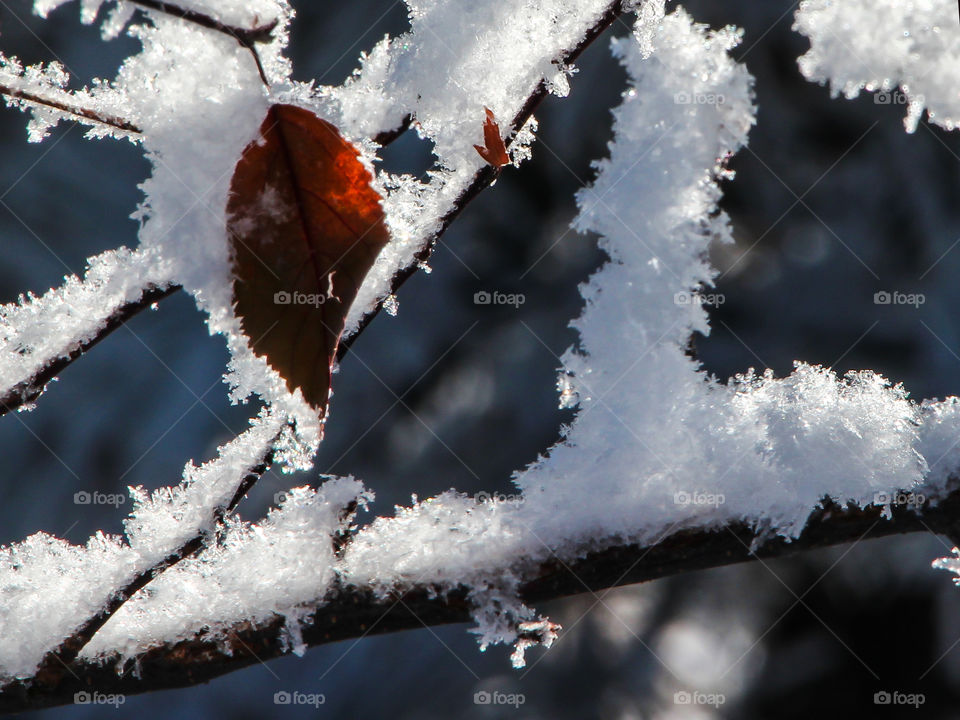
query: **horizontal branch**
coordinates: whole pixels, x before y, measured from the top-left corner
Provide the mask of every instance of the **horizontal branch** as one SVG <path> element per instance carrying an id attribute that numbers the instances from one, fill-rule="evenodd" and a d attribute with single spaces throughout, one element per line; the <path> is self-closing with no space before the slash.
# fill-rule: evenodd
<path id="1" fill-rule="evenodd" d="M 93 336 L 70 349 L 64 348 L 62 355 L 51 359 L 28 378 L 5 390 L 0 389 L 0 416 L 29 404 L 38 399 L 44 391 L 47 384 L 63 371 L 69 365 L 138 313 L 174 293 L 181 288 L 178 284 L 164 287 L 150 286 L 144 288 L 143 293 L 139 299 L 119 306 L 106 319 L 103 325 Z"/>
<path id="2" fill-rule="evenodd" d="M 134 4 L 144 8 L 161 12 L 193 23 L 200 26 L 229 36 L 237 40 L 240 45 L 248 49 L 253 49 L 254 44 L 270 42 L 278 21 L 274 20 L 269 23 L 252 28 L 246 28 L 227 24 L 209 15 L 193 10 L 181 7 L 174 3 L 167 2 L 163 0 L 128 0 Z"/>
<path id="3" fill-rule="evenodd" d="M 565 562 L 558 559 L 509 568 L 522 579 L 519 592 L 521 601 L 530 604 L 752 560 L 778 558 L 809 550 L 899 534 L 931 531 L 956 539 L 960 525 L 960 489 L 955 489 L 935 506 L 892 506 L 890 519 L 883 518 L 884 507 L 844 508 L 829 502 L 812 514 L 800 536 L 792 541 L 762 533 L 739 521 L 718 528 L 681 530 L 648 545 L 594 543 L 595 549 L 584 552 L 582 557 Z M 135 659 L 137 672 L 117 673 L 115 666 L 77 659 L 55 684 L 14 682 L 0 690 L 0 713 L 11 713 L 73 702 L 74 693 L 93 690 L 127 695 L 194 685 L 262 661 L 289 654 L 283 619 L 277 616 L 259 626 L 246 621 L 234 626 L 223 635 L 196 637 L 170 645 L 153 648 Z M 415 585 L 397 588 L 385 598 L 366 588 L 340 587 L 307 615 L 302 628 L 303 643 L 312 647 L 338 641 L 410 629 L 470 621 L 471 609 L 466 586 L 439 595 L 432 586 Z"/>

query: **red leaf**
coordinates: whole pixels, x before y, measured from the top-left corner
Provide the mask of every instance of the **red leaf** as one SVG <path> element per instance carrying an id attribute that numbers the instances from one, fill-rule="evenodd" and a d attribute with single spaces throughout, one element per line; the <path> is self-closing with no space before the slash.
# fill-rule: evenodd
<path id="1" fill-rule="evenodd" d="M 302 108 L 289 105 L 273 105 L 261 125 L 259 137 L 245 149 L 232 178 L 227 209 L 227 227 L 231 253 L 235 310 L 254 353 L 262 357 L 283 377 L 291 393 L 298 389 L 322 419 L 326 413 L 333 365 L 346 314 L 374 260 L 389 239 L 379 194 L 371 187 L 372 176 L 359 159 L 358 151 L 334 126 Z"/>
<path id="2" fill-rule="evenodd" d="M 504 142 L 500 134 L 499 126 L 495 119 L 494 113 L 489 108 L 485 108 L 486 119 L 483 125 L 485 146 L 473 145 L 482 158 L 495 168 L 499 168 L 510 163 Z"/>

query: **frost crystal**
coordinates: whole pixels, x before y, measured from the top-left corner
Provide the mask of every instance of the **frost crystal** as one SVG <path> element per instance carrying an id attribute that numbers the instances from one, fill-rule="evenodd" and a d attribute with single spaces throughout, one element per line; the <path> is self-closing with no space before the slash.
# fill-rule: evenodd
<path id="1" fill-rule="evenodd" d="M 854 99 L 862 90 L 875 92 L 875 103 L 889 105 L 907 105 L 904 123 L 908 132 L 914 132 L 925 108 L 931 121 L 951 131 L 960 124 L 960 97 L 956 90 L 960 81 L 960 37 L 956 36 L 957 8 L 955 3 L 938 0 L 880 0 L 868 3 L 825 0 L 803 0 L 796 14 L 794 29 L 810 38 L 811 48 L 799 61 L 801 72 L 810 80 L 829 84 L 833 93 Z"/>
<path id="2" fill-rule="evenodd" d="M 40 533 L 0 550 L 0 628 L 0 680 L 31 676 L 44 654 L 100 608 L 112 593 L 125 586 L 134 575 L 152 566 L 198 534 L 214 531 L 215 509 L 225 507 L 236 491 L 240 479 L 272 448 L 295 456 L 303 452 L 278 416 L 263 414 L 245 434 L 221 448 L 219 457 L 198 468 L 188 463 L 181 486 L 148 493 L 141 488 L 130 488 L 134 508 L 125 522 L 125 538 L 98 534 L 82 547 Z M 321 598 L 333 578 L 332 535 L 342 527 L 341 509 L 365 493 L 358 481 L 347 478 L 331 482 L 319 492 L 304 487 L 290 491 L 284 503 L 257 526 L 232 519 L 219 542 L 163 574 L 121 608 L 83 652 L 87 657 L 118 652 L 132 657 L 151 645 L 190 636 L 205 626 L 214 630 L 248 618 L 259 618 L 294 610 L 297 603 Z"/>

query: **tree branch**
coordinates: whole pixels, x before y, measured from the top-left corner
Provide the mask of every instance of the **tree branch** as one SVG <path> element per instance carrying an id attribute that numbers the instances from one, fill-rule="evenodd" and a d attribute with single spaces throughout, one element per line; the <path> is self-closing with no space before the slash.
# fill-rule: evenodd
<path id="1" fill-rule="evenodd" d="M 232 37 L 244 48 L 252 53 L 261 79 L 265 85 L 269 86 L 255 43 L 270 42 L 278 20 L 253 28 L 244 28 L 226 24 L 208 15 L 161 0 L 127 0 L 143 8 L 160 12 L 191 22 L 200 26 Z M 142 134 L 142 129 L 131 121 L 81 106 L 69 105 L 62 101 L 0 84 L 0 94 L 55 109 L 69 114 L 135 134 Z"/>
<path id="2" fill-rule="evenodd" d="M 490 165 L 484 165 L 474 176 L 473 180 L 455 201 L 450 211 L 442 218 L 434 234 L 416 254 L 413 261 L 393 277 L 388 295 L 394 295 L 397 291 L 433 253 L 440 238 L 470 202 L 499 177 L 499 170 Z M 571 65 L 604 31 L 625 14 L 621 0 L 613 0 L 576 46 L 563 54 L 554 64 Z M 510 125 L 510 138 L 514 137 L 530 118 L 549 93 L 547 82 L 542 79 L 527 99 Z M 355 340 L 383 309 L 382 301 L 360 319 L 357 329 L 349 336 L 343 338 L 338 349 L 337 360 L 341 360 L 347 353 Z"/>
<path id="3" fill-rule="evenodd" d="M 122 326 L 131 318 L 140 312 L 179 290 L 181 286 L 175 285 L 160 287 L 151 285 L 144 288 L 143 293 L 138 300 L 117 307 L 106 320 L 103 326 L 94 336 L 70 349 L 64 348 L 61 355 L 39 369 L 30 377 L 5 390 L 0 389 L 0 416 L 17 409 L 38 399 L 44 391 L 48 383 L 61 373 L 64 369 L 115 330 Z"/>
<path id="4" fill-rule="evenodd" d="M 267 24 L 252 28 L 244 28 L 226 24 L 213 17 L 197 11 L 183 8 L 173 3 L 166 2 L 162 0 L 128 0 L 136 5 L 152 10 L 161 12 L 191 22 L 200 26 L 226 35 L 235 39 L 240 45 L 251 53 L 255 62 L 259 75 L 264 85 L 269 87 L 270 85 L 256 47 L 256 43 L 269 42 L 272 38 L 272 34 L 278 23 L 276 19 Z"/>
<path id="5" fill-rule="evenodd" d="M 136 134 L 142 134 L 141 128 L 134 123 L 125 119 L 80 106 L 72 106 L 58 100 L 8 86 L 0 83 L 0 94 L 9 97 L 41 105 L 98 123 L 114 127 L 120 130 Z"/>
<path id="6" fill-rule="evenodd" d="M 36 675 L 36 680 L 43 685 L 54 685 L 76 659 L 93 637 L 116 613 L 130 598 L 169 568 L 205 549 L 210 543 L 211 539 L 220 533 L 226 516 L 233 511 L 249 491 L 268 470 L 273 463 L 280 434 L 278 433 L 255 465 L 251 467 L 240 481 L 229 502 L 213 508 L 211 520 L 214 525 L 213 537 L 206 529 L 198 528 L 196 534 L 167 556 L 135 574 L 124 587 L 114 592 L 99 611 L 82 624 L 74 633 L 46 656 Z"/>
<path id="7" fill-rule="evenodd" d="M 141 7 L 160 12 L 191 22 L 200 26 L 229 36 L 237 40 L 240 45 L 252 51 L 255 43 L 270 42 L 278 21 L 276 19 L 269 23 L 252 28 L 246 28 L 230 25 L 222 22 L 213 17 L 197 11 L 181 7 L 175 4 L 161 0 L 128 0 L 132 3 Z"/>
<path id="8" fill-rule="evenodd" d="M 800 537 L 793 541 L 759 532 L 739 521 L 715 529 L 691 529 L 674 532 L 650 545 L 603 543 L 599 539 L 577 559 L 536 562 L 521 559 L 511 570 L 523 578 L 518 595 L 529 604 L 753 560 L 783 557 L 809 550 L 899 534 L 928 531 L 951 535 L 960 516 L 960 492 L 955 481 L 951 492 L 935 506 L 893 506 L 891 519 L 883 518 L 884 507 L 843 508 L 829 501 L 812 514 Z M 127 695 L 198 684 L 258 662 L 286 655 L 290 651 L 284 640 L 284 619 L 276 616 L 264 624 L 238 623 L 222 636 L 199 636 L 173 644 L 151 649 L 136 659 L 137 672 L 117 673 L 115 666 L 83 660 L 75 661 L 56 683 L 14 682 L 0 690 L 0 713 L 11 713 L 72 702 L 75 693 L 90 690 Z M 302 629 L 303 642 L 312 647 L 338 641 L 410 629 L 470 621 L 471 613 L 467 587 L 460 586 L 445 594 L 430 586 L 414 585 L 396 588 L 384 599 L 367 588 L 339 587 L 309 614 Z"/>

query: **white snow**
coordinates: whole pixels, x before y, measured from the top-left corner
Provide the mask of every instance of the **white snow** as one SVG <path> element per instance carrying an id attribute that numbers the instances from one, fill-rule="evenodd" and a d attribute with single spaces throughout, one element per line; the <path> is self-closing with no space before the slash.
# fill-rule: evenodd
<path id="1" fill-rule="evenodd" d="M 95 83 L 92 88 L 75 91 L 67 90 L 69 75 L 59 62 L 25 66 L 15 57 L 8 58 L 0 52 L 0 84 L 14 92 L 27 92 L 67 106 L 94 109 L 104 117 L 122 118 L 136 125 L 136 116 L 132 107 L 126 102 L 123 94 L 102 83 Z M 32 117 L 27 127 L 30 142 L 41 142 L 63 117 L 63 113 L 46 106 L 31 102 L 22 97 L 3 95 L 5 105 L 29 109 Z M 122 130 L 78 115 L 77 120 L 90 126 L 85 136 L 89 138 L 98 138 L 107 136 L 124 137 L 135 142 L 140 138 L 138 134 Z"/>
<path id="2" fill-rule="evenodd" d="M 142 652 L 146 648 L 168 642 L 173 638 L 189 638 L 205 627 L 216 632 L 243 621 L 262 622 L 279 615 L 292 624 L 291 635 L 296 636 L 296 623 L 303 609 L 320 603 L 335 578 L 333 535 L 344 525 L 339 516 L 344 507 L 357 498 L 364 502 L 369 496 L 358 480 L 338 477 L 317 490 L 306 487 L 289 489 L 279 508 L 271 510 L 265 519 L 256 524 L 230 519 L 222 542 L 173 567 L 148 585 L 150 590 L 124 605 L 84 650 L 83 657 L 112 656 L 119 653 L 119 663 Z"/>
<path id="3" fill-rule="evenodd" d="M 957 4 L 951 0 L 879 0 L 875 2 L 834 2 L 830 0 L 803 0 L 796 14 L 794 28 L 810 39 L 811 49 L 799 59 L 800 70 L 807 79 L 829 85 L 834 96 L 842 92 L 847 99 L 857 97 L 862 89 L 875 93 L 875 103 L 890 105 L 906 105 L 905 128 L 914 133 L 925 109 L 931 122 L 950 130 L 960 125 L 960 95 L 956 92 L 960 78 L 960 38 L 957 34 Z"/>
<path id="4" fill-rule="evenodd" d="M 120 307 L 140 299 L 143 289 L 151 286 L 161 288 L 171 285 L 170 278 L 153 253 L 120 248 L 89 259 L 84 279 L 73 276 L 65 277 L 63 286 L 51 290 L 39 297 L 29 293 L 21 297 L 18 302 L 0 306 L 0 396 L 32 377 L 38 369 L 61 357 L 66 356 L 85 342 L 95 337 L 110 315 Z"/>
<path id="5" fill-rule="evenodd" d="M 612 259 L 582 289 L 587 308 L 575 324 L 581 335 L 583 352 L 567 351 L 561 383 L 563 401 L 579 398 L 580 412 L 561 443 L 516 477 L 523 501 L 479 504 L 453 491 L 400 511 L 395 519 L 381 518 L 360 533 L 345 555 L 344 573 L 353 582 L 378 586 L 423 582 L 452 585 L 473 573 L 483 583 L 495 577 L 500 593 L 508 597 L 524 566 L 556 556 L 566 560 L 613 539 L 650 543 L 676 529 L 745 520 L 761 530 L 795 537 L 823 497 L 866 506 L 882 489 L 910 487 L 922 480 L 926 464 L 917 451 L 919 410 L 902 391 L 869 371 L 838 378 L 826 369 L 800 364 L 788 379 L 749 373 L 723 386 L 706 377 L 683 352 L 692 330 L 709 331 L 703 306 L 689 302 L 691 289 L 709 286 L 714 273 L 702 258 L 710 241 L 730 239 L 726 218 L 716 212 L 721 161 L 743 144 L 753 120 L 750 76 L 727 55 L 740 37 L 732 28 L 709 33 L 678 9 L 651 37 L 656 52 L 647 60 L 635 40 L 618 40 L 613 47 L 634 80 L 615 116 L 615 140 L 592 188 L 580 192 L 577 229 L 595 232 Z M 522 620 L 528 611 L 521 606 L 507 611 Z"/>
<path id="6" fill-rule="evenodd" d="M 142 488 L 129 488 L 133 509 L 124 524 L 124 537 L 97 534 L 84 546 L 76 546 L 41 532 L 0 551 L 0 680 L 30 676 L 44 656 L 87 618 L 96 613 L 110 595 L 201 532 L 210 534 L 214 529 L 214 509 L 229 504 L 241 479 L 275 445 L 290 465 L 307 466 L 310 459 L 298 449 L 282 418 L 264 412 L 245 433 L 221 448 L 219 457 L 199 467 L 187 464 L 181 485 L 148 493 Z M 300 602 L 322 596 L 333 575 L 331 535 L 340 527 L 339 510 L 364 491 L 358 482 L 348 479 L 335 480 L 318 493 L 307 488 L 291 490 L 282 506 L 257 527 L 232 519 L 222 541 L 165 574 L 110 620 L 87 651 L 144 647 L 167 638 L 189 636 L 212 617 L 227 623 L 283 611 Z M 276 576 L 262 571 L 268 566 L 289 577 L 277 588 Z"/>

